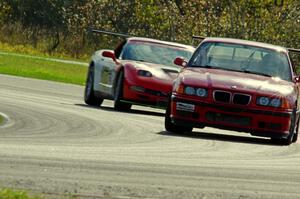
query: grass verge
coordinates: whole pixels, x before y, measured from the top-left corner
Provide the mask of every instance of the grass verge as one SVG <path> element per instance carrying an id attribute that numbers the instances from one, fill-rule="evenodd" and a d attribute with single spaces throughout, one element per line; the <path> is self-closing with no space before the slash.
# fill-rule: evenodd
<path id="1" fill-rule="evenodd" d="M 84 85 L 87 71 L 87 67 L 79 65 L 67 63 L 63 63 L 55 61 L 39 59 L 32 57 L 24 57 L 16 56 L 12 54 L 6 54 L 4 55 L 0 55 L 0 73 L 5 74 L 42 79 L 55 81 L 75 84 Z"/>
<path id="2" fill-rule="evenodd" d="M 3 116 L 1 114 L 0 116 L 0 126 L 3 124 L 4 120 Z M 1 197 L 0 196 L 0 198 L 1 198 Z"/>
<path id="3" fill-rule="evenodd" d="M 0 190 L 0 198 L 3 199 L 42 199 L 41 197 L 35 196 L 32 197 L 27 194 L 26 192 L 22 191 L 15 191 L 8 189 L 2 189 L 4 190 Z"/>
<path id="4" fill-rule="evenodd" d="M 63 59 L 78 61 L 88 61 L 89 59 L 89 55 L 85 55 L 81 57 L 79 58 L 81 59 L 76 59 L 72 57 L 68 54 L 62 52 L 58 53 L 52 53 L 50 54 L 46 52 L 40 48 L 35 48 L 30 45 L 24 45 L 20 44 L 18 45 L 14 45 L 7 43 L 1 42 L 0 40 L 0 51 L 5 52 L 18 53 L 22 54 L 31 55 L 49 58 L 50 57 L 54 58 L 52 57 Z"/>

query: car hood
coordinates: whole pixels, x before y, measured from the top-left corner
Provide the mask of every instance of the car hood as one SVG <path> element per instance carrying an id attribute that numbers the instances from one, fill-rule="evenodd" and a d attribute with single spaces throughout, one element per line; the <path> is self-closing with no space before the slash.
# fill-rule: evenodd
<path id="1" fill-rule="evenodd" d="M 181 67 L 177 66 L 169 66 L 158 64 L 150 63 L 146 62 L 132 61 L 126 61 L 126 62 L 122 64 L 127 65 L 133 66 L 136 70 L 145 70 L 151 72 L 154 78 L 158 79 L 171 81 L 174 80 L 177 76 L 181 69 Z"/>
<path id="2" fill-rule="evenodd" d="M 233 89 L 242 92 L 255 93 L 259 94 L 259 93 L 271 95 L 281 96 L 285 96 L 292 95 L 294 91 L 294 83 L 290 82 L 274 77 L 268 77 L 259 75 L 240 72 L 220 70 L 218 69 L 194 68 L 186 68 L 180 75 L 182 83 L 186 85 L 197 86 L 216 89 L 233 90 Z"/>

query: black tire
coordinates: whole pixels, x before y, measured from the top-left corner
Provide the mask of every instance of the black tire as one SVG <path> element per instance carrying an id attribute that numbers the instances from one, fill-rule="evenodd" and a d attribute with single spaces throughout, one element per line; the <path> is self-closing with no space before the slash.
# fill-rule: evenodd
<path id="1" fill-rule="evenodd" d="M 93 86 L 94 82 L 94 67 L 91 65 L 89 68 L 87 75 L 86 83 L 85 87 L 84 96 L 84 100 L 86 104 L 93 106 L 100 106 L 102 104 L 103 100 L 104 99 L 97 98 L 94 94 L 94 90 Z"/>
<path id="2" fill-rule="evenodd" d="M 177 125 L 172 122 L 171 119 L 170 114 L 170 110 L 171 106 L 170 108 L 171 103 L 169 99 L 169 102 L 167 106 L 165 117 L 165 129 L 169 132 L 180 134 L 184 133 L 185 132 L 191 132 L 193 129 L 193 127 L 189 127 Z"/>
<path id="3" fill-rule="evenodd" d="M 271 139 L 274 144 L 285 145 L 289 145 L 293 142 L 294 136 L 293 134 L 289 134 L 288 137 L 284 138 L 271 138 Z"/>
<path id="4" fill-rule="evenodd" d="M 299 125 L 299 118 L 295 125 L 295 129 L 294 134 L 292 141 L 293 142 L 297 142 L 298 137 Z"/>
<path id="5" fill-rule="evenodd" d="M 290 145 L 292 143 L 297 141 L 298 137 L 299 122 L 299 118 L 295 123 L 296 115 L 295 113 L 294 113 L 291 119 L 291 122 L 292 126 L 291 126 L 289 135 L 285 138 L 271 138 L 274 142 L 282 145 Z"/>
<path id="6" fill-rule="evenodd" d="M 124 72 L 122 71 L 121 70 L 118 76 L 118 80 L 117 78 L 114 94 L 114 109 L 120 111 L 129 111 L 132 105 L 133 104 L 123 102 L 121 101 L 123 97 L 123 90 Z"/>

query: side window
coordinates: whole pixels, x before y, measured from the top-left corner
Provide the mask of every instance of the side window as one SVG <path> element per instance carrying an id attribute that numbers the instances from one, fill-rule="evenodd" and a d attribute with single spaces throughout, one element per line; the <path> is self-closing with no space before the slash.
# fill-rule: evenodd
<path id="1" fill-rule="evenodd" d="M 200 45 L 196 50 L 192 56 L 188 63 L 188 66 L 205 66 L 207 63 L 207 54 L 213 44 L 213 43 L 208 42 L 204 42 L 200 44 Z"/>

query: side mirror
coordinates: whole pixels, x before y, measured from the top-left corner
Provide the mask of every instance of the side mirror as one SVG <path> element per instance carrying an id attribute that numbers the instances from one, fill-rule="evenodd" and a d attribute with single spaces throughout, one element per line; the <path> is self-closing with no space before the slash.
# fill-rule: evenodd
<path id="1" fill-rule="evenodd" d="M 183 67 L 186 67 L 187 61 L 182 57 L 176 57 L 173 63 L 176 65 Z"/>
<path id="2" fill-rule="evenodd" d="M 294 79 L 295 84 L 296 83 L 300 83 L 300 76 L 296 76 Z"/>
<path id="3" fill-rule="evenodd" d="M 105 57 L 113 59 L 113 61 L 117 62 L 114 52 L 110 51 L 103 51 L 102 54 L 103 57 Z"/>

